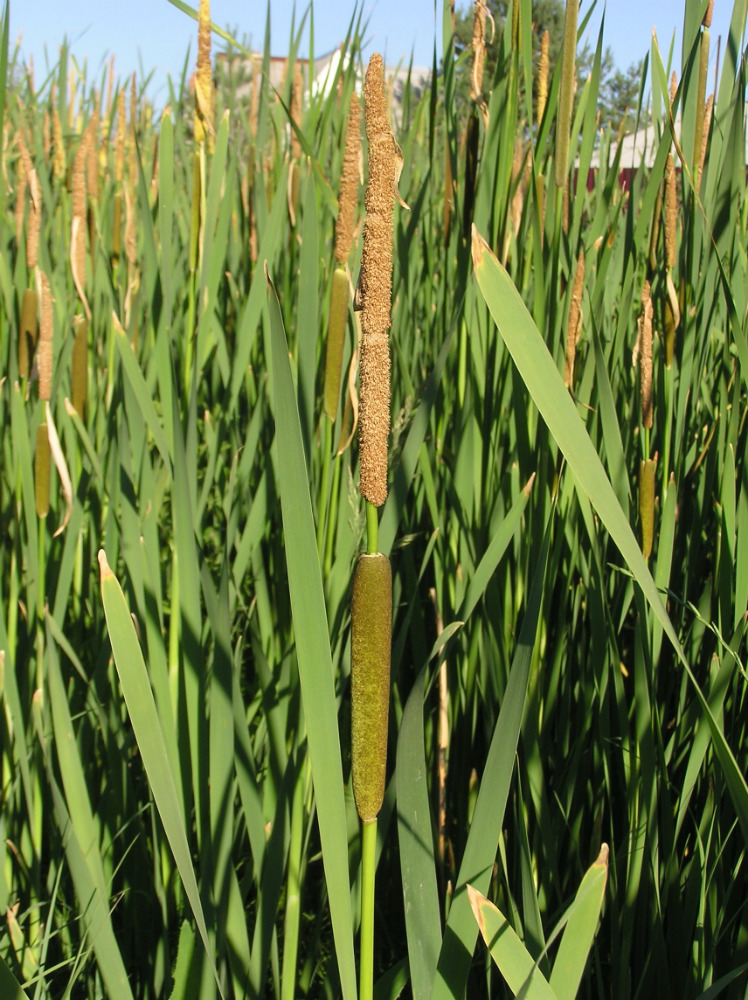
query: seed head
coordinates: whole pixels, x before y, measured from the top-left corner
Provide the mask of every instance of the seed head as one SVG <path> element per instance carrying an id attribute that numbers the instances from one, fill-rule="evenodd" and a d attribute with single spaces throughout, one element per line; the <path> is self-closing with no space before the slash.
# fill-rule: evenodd
<path id="1" fill-rule="evenodd" d="M 390 317 L 392 272 L 393 216 L 397 174 L 397 150 L 387 113 L 382 56 L 377 53 L 372 56 L 367 71 L 364 90 L 366 131 L 369 151 L 369 178 L 365 199 L 366 214 L 360 280 L 360 291 L 362 311 L 360 431 L 361 476 L 360 485 L 362 495 L 375 506 L 382 506 L 387 496 L 387 445 L 390 417 L 390 366 L 388 336 Z"/>
<path id="2" fill-rule="evenodd" d="M 361 147 L 360 138 L 360 105 L 355 90 L 351 96 L 346 132 L 344 158 L 340 186 L 339 208 L 335 230 L 335 257 L 338 265 L 344 265 L 349 255 L 353 239 L 355 214 L 358 192 Z"/>

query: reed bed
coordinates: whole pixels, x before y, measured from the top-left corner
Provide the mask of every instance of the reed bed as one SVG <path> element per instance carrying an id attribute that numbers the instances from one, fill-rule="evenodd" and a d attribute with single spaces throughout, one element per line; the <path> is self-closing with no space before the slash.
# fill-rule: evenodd
<path id="1" fill-rule="evenodd" d="M 652 121 L 652 165 L 633 170 L 596 116 L 604 38 L 599 38 L 589 78 L 573 80 L 574 36 L 584 32 L 586 12 L 570 3 L 562 58 L 531 50 L 531 3 L 519 0 L 496 32 L 479 19 L 476 44 L 499 52 L 492 80 L 469 51 L 455 60 L 448 1 L 439 73 L 427 90 L 382 91 L 402 160 L 394 206 L 389 320 L 375 328 L 353 307 L 365 233 L 378 219 L 363 192 L 375 154 L 361 131 L 362 9 L 353 10 L 338 67 L 324 89 L 310 89 L 300 39 L 311 9 L 293 27 L 283 84 L 271 86 L 269 35 L 261 56 L 247 59 L 237 42 L 205 73 L 209 5 L 200 3 L 200 72 L 191 90 L 188 67 L 160 112 L 144 97 L 144 82 L 78 66 L 65 47 L 48 75 L 31 74 L 9 45 L 6 4 L 0 50 L 0 426 L 3 430 L 0 472 L 0 994 L 5 998 L 356 998 L 363 887 L 362 842 L 351 770 L 371 767 L 372 747 L 351 755 L 352 599 L 390 654 L 386 764 L 374 781 L 376 892 L 371 973 L 378 998 L 745 996 L 748 979 L 748 774 L 746 632 L 748 605 L 748 293 L 744 3 L 736 1 L 715 93 L 703 69 L 710 46 L 707 1 L 685 4 L 681 52 L 666 54 L 643 38 L 645 105 L 630 109 L 631 125 Z M 374 486 L 360 485 L 358 351 L 368 335 L 389 352 L 389 417 L 377 414 Z M 391 616 L 374 616 L 353 575 L 361 554 L 385 567 Z M 456 96 L 461 72 L 473 88 L 464 113 Z"/>

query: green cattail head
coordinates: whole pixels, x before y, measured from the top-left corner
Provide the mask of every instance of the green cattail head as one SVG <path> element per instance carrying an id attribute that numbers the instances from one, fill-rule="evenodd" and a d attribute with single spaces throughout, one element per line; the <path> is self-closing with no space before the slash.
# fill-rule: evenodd
<path id="1" fill-rule="evenodd" d="M 352 771 L 354 796 L 358 813 L 363 822 L 371 822 L 376 818 L 383 801 L 386 771 L 388 718 L 390 678 L 392 580 L 390 562 L 384 554 L 364 555 L 359 556 L 354 575 L 352 605 L 351 693 L 352 701 Z"/>
<path id="2" fill-rule="evenodd" d="M 339 266 L 334 269 L 330 305 L 325 366 L 323 398 L 323 409 L 328 418 L 334 422 L 337 412 L 340 389 L 343 349 L 348 311 L 349 293 L 348 279 L 345 268 Z"/>
<path id="3" fill-rule="evenodd" d="M 555 177 L 556 187 L 563 188 L 566 184 L 568 169 L 568 161 L 575 78 L 575 58 L 577 38 L 578 0 L 567 0 L 565 15 L 558 117 L 556 136 Z"/>
<path id="4" fill-rule="evenodd" d="M 85 318 L 81 316 L 77 316 L 74 321 L 74 341 L 72 355 L 71 402 L 81 419 L 85 419 L 85 411 L 87 387 L 88 363 L 88 324 Z"/>
<path id="5" fill-rule="evenodd" d="M 49 510 L 50 484 L 50 448 L 48 435 L 47 424 L 43 422 L 37 428 L 34 468 L 35 480 L 35 498 L 36 512 L 39 518 L 45 518 Z"/>
<path id="6" fill-rule="evenodd" d="M 37 296 L 35 290 L 26 288 L 24 292 L 22 302 L 18 350 L 18 373 L 21 378 L 28 378 L 31 368 L 31 361 L 36 344 L 37 332 Z"/>
<path id="7" fill-rule="evenodd" d="M 693 167 L 694 174 L 699 174 L 699 165 L 702 160 L 702 153 L 705 140 L 704 125 L 704 113 L 706 90 L 706 81 L 708 69 L 710 42 L 710 32 L 708 28 L 702 28 L 699 43 L 699 65 L 697 83 L 695 127 L 694 136 Z"/>
<path id="8" fill-rule="evenodd" d="M 641 528 L 641 551 L 645 559 L 649 557 L 652 551 L 654 532 L 655 482 L 655 474 L 657 462 L 657 457 L 653 460 L 649 459 L 641 461 L 639 476 L 639 508 Z"/>

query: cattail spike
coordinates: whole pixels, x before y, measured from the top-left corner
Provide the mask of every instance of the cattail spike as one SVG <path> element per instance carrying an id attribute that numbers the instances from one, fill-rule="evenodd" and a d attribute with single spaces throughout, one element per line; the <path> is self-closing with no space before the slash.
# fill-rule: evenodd
<path id="1" fill-rule="evenodd" d="M 383 802 L 386 771 L 390 674 L 392 583 L 390 562 L 384 554 L 360 555 L 354 574 L 352 603 L 351 668 L 352 730 L 352 770 L 354 797 L 359 815 L 364 823 L 375 820 Z"/>
<path id="2" fill-rule="evenodd" d="M 335 258 L 338 265 L 343 265 L 349 256 L 353 240 L 355 211 L 357 202 L 360 167 L 361 144 L 360 139 L 360 119 L 361 111 L 358 97 L 354 91 L 351 96 L 346 131 L 344 158 L 340 186 L 339 209 L 335 227 Z"/>
<path id="3" fill-rule="evenodd" d="M 366 214 L 360 280 L 362 311 L 360 427 L 361 493 L 373 506 L 381 506 L 387 497 L 387 446 L 390 417 L 390 364 L 388 334 L 390 318 L 392 271 L 393 217 L 397 172 L 397 150 L 387 114 L 382 57 L 376 52 L 371 58 L 367 71 L 364 91 L 366 128 L 369 150 L 369 179 L 365 198 Z"/>
<path id="4" fill-rule="evenodd" d="M 37 271 L 39 288 L 38 295 L 41 305 L 41 312 L 38 359 L 39 380 L 38 395 L 40 400 L 49 400 L 51 395 L 52 367 L 53 313 L 53 304 L 48 277 L 43 271 Z"/>
<path id="5" fill-rule="evenodd" d="M 650 283 L 645 281 L 642 293 L 642 300 L 643 312 L 638 322 L 639 332 L 639 356 L 642 424 L 645 429 L 651 429 L 653 425 L 652 350 L 653 333 L 652 329 L 653 309 L 650 293 Z"/>

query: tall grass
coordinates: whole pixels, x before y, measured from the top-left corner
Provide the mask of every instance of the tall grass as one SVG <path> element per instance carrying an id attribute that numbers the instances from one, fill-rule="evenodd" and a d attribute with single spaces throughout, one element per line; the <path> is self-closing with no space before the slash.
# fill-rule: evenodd
<path id="1" fill-rule="evenodd" d="M 654 165 L 627 174 L 615 136 L 596 130 L 603 38 L 566 119 L 559 61 L 537 110 L 530 0 L 519 0 L 498 36 L 495 77 L 484 76 L 462 121 L 456 77 L 471 72 L 470 52 L 455 61 L 447 2 L 441 71 L 422 95 L 407 81 L 392 120 L 403 157 L 393 243 L 389 481 L 378 524 L 378 551 L 391 560 L 393 606 L 388 768 L 376 839 L 375 996 L 445 996 L 587 996 L 744 997 L 748 970 L 745 615 L 748 611 L 748 206 L 745 160 L 745 0 L 736 0 L 714 99 L 703 79 L 706 1 L 685 4 L 681 52 L 666 59 L 652 42 L 631 127 L 651 114 Z M 3 182 L 0 186 L 0 531 L 0 909 L 0 991 L 3 997 L 356 997 L 362 846 L 352 789 L 350 744 L 351 576 L 366 542 L 366 508 L 359 492 L 356 361 L 359 315 L 349 307 L 334 425 L 322 409 L 329 302 L 342 265 L 333 246 L 350 102 L 361 77 L 362 13 L 353 10 L 339 69 L 322 92 L 298 87 L 303 28 L 314 38 L 311 7 L 293 28 L 284 83 L 271 87 L 269 33 L 260 60 L 216 63 L 214 120 L 203 81 L 198 109 L 206 141 L 196 143 L 187 69 L 158 115 L 136 81 L 94 77 L 65 50 L 47 76 L 32 78 L 9 46 L 7 5 L 0 51 Z M 349 274 L 354 287 L 361 257 L 362 186 Z M 42 517 L 34 473 L 48 461 L 49 502 Z M 560 124 L 569 130 L 567 169 L 556 162 Z"/>

